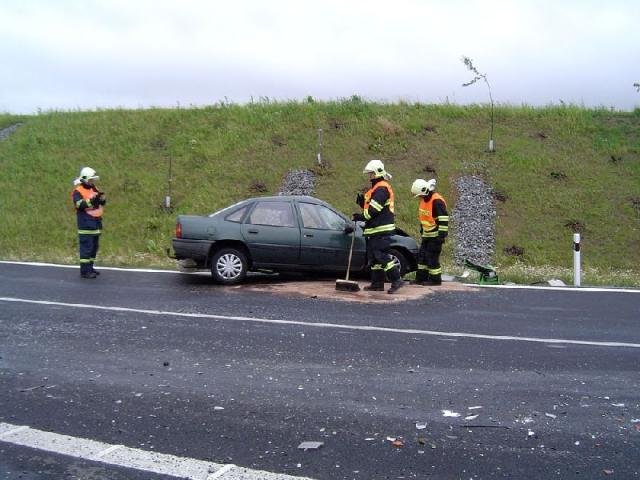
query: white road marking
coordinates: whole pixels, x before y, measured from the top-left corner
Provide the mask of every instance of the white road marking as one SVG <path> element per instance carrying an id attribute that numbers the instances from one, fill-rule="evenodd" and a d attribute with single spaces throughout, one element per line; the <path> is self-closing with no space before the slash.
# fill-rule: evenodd
<path id="1" fill-rule="evenodd" d="M 640 293 L 640 289 L 635 289 L 611 287 L 610 288 L 600 287 L 577 287 L 569 286 L 559 287 L 535 285 L 490 285 L 468 284 L 464 284 L 469 286 L 485 288 L 510 289 L 548 290 L 572 292 L 596 292 L 619 293 Z"/>
<path id="2" fill-rule="evenodd" d="M 393 333 L 445 337 L 467 338 L 493 340 L 530 342 L 548 344 L 565 344 L 606 347 L 640 348 L 640 344 L 636 343 L 598 341 L 515 336 L 480 334 L 460 332 L 450 332 L 414 329 L 405 329 L 364 325 L 355 325 L 331 323 L 259 318 L 255 317 L 230 316 L 200 313 L 190 313 L 108 306 L 81 304 L 7 297 L 0 297 L 0 301 L 65 307 L 152 315 L 221 320 L 263 323 L 281 325 L 293 325 L 310 327 L 375 332 Z"/>
<path id="3" fill-rule="evenodd" d="M 122 445 L 117 444 L 109 447 L 102 451 L 95 454 L 94 459 L 98 459 L 109 454 L 118 449 L 124 447 L 124 445 Z"/>
<path id="4" fill-rule="evenodd" d="M 640 289 L 592 287 L 575 287 L 569 286 L 560 287 L 533 285 L 482 285 L 470 283 L 464 285 L 476 287 L 503 289 L 522 289 L 545 290 L 567 291 L 578 292 L 597 292 L 620 293 L 640 293 Z M 128 271 L 132 272 L 153 273 L 164 273 L 186 275 L 205 275 L 210 276 L 209 272 L 202 271 L 190 272 L 183 272 L 176 270 L 150 269 L 116 267 L 98 266 L 98 270 Z M 0 260 L 0 264 L 7 264 L 31 266 L 37 266 L 61 268 L 78 269 L 78 265 L 68 265 L 38 262 L 4 261 Z"/>
<path id="5" fill-rule="evenodd" d="M 223 475 L 230 470 L 236 467 L 235 466 L 234 464 L 227 464 L 221 468 L 216 472 L 211 473 L 207 478 L 207 480 L 214 480 L 222 478 L 222 474 Z"/>
<path id="6" fill-rule="evenodd" d="M 127 271 L 133 272 L 154 273 L 186 274 L 186 272 L 180 272 L 176 270 L 149 269 L 135 268 L 128 268 L 114 267 L 98 266 L 98 270 Z M 7 264 L 31 266 L 39 266 L 61 268 L 79 269 L 79 265 L 67 265 L 38 262 L 3 261 L 0 261 L 0 264 Z"/>
<path id="7" fill-rule="evenodd" d="M 0 422 L 0 441 L 72 457 L 113 465 L 182 478 L 197 480 L 312 480 L 307 477 L 299 477 L 238 467 L 232 464 L 225 465 L 187 457 L 183 457 L 104 443 L 92 440 L 33 429 L 27 426 L 18 426 Z"/>

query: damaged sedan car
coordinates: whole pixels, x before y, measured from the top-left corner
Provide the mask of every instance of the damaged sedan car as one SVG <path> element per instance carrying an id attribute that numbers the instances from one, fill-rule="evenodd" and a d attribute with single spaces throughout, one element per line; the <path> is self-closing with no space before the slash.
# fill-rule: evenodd
<path id="1" fill-rule="evenodd" d="M 182 271 L 210 270 L 215 282 L 228 285 L 242 282 L 249 271 L 274 272 L 322 272 L 342 275 L 346 273 L 349 253 L 353 240 L 353 249 L 350 274 L 366 273 L 366 245 L 361 222 L 357 224 L 326 202 L 311 196 L 274 196 L 247 199 L 206 216 L 178 215 L 175 236 L 172 241 L 175 256 Z M 395 234 L 391 236 L 392 257 L 403 275 L 417 268 L 416 257 L 418 246 L 415 240 L 400 229 L 396 229 Z"/>

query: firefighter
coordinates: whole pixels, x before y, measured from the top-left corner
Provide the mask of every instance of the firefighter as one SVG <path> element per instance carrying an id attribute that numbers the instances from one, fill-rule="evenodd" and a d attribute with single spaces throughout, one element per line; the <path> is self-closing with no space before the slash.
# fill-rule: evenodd
<path id="1" fill-rule="evenodd" d="M 392 283 L 387 293 L 392 294 L 398 291 L 403 285 L 399 267 L 395 265 L 390 254 L 391 235 L 395 232 L 394 213 L 394 193 L 388 180 L 392 177 L 385 170 L 383 162 L 379 160 L 370 160 L 362 172 L 368 174 L 372 187 L 363 195 L 359 192 L 355 202 L 363 209 L 363 213 L 353 213 L 353 221 L 365 221 L 364 232 L 367 244 L 367 259 L 371 274 L 371 284 L 363 289 L 368 291 L 384 291 L 385 274 Z"/>
<path id="2" fill-rule="evenodd" d="M 95 279 L 99 273 L 94 268 L 94 263 L 98 252 L 102 223 L 103 208 L 106 203 L 103 192 L 98 189 L 94 182 L 99 179 L 95 170 L 89 167 L 85 167 L 80 170 L 80 175 L 74 182 L 75 187 L 72 193 L 72 198 L 76 211 L 79 243 L 80 273 L 81 277 L 87 279 Z"/>
<path id="3" fill-rule="evenodd" d="M 439 193 L 435 192 L 436 179 L 427 180 L 417 179 L 412 184 L 411 191 L 415 197 L 421 198 L 418 210 L 418 217 L 421 227 L 422 241 L 418 255 L 418 268 L 414 283 L 421 285 L 441 285 L 441 279 L 442 269 L 440 263 L 440 256 L 442 248 L 448 234 L 449 217 L 445 200 Z"/>

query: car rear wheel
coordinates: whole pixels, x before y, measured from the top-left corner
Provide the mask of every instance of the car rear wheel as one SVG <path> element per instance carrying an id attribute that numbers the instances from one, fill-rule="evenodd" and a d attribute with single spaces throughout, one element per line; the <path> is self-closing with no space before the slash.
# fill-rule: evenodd
<path id="1" fill-rule="evenodd" d="M 401 276 L 409 272 L 411 267 L 404 253 L 392 247 L 389 252 L 392 258 L 392 260 L 395 266 L 399 267 Z"/>
<path id="2" fill-rule="evenodd" d="M 227 285 L 235 284 L 241 282 L 246 276 L 248 266 L 246 256 L 242 251 L 234 248 L 223 248 L 215 253 L 212 259 L 211 268 L 212 276 L 216 282 Z"/>

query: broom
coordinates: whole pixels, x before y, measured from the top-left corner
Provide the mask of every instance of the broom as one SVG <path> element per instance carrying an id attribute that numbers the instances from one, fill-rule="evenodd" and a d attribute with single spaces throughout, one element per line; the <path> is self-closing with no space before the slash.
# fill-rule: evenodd
<path id="1" fill-rule="evenodd" d="M 352 236 L 348 259 L 348 262 L 346 274 L 346 279 L 337 279 L 335 289 L 338 291 L 343 291 L 356 292 L 360 290 L 358 282 L 349 280 L 349 276 L 353 250 L 355 238 L 355 225 L 352 232 Z"/>

